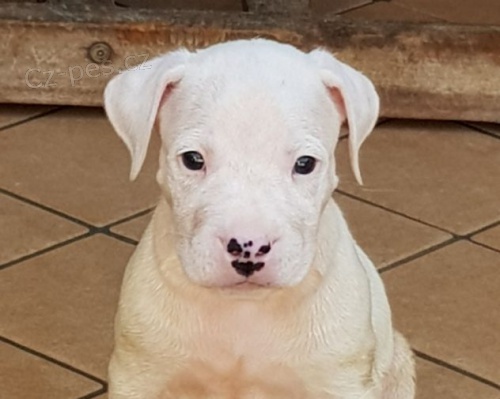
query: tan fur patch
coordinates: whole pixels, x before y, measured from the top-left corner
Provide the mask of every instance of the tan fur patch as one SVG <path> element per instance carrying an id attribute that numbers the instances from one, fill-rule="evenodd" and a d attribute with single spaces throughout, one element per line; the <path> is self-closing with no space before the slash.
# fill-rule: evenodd
<path id="1" fill-rule="evenodd" d="M 191 362 L 188 368 L 174 376 L 170 382 L 168 391 L 163 393 L 162 399 L 253 399 L 302 399 L 307 396 L 305 390 L 294 373 L 282 366 L 277 366 L 259 373 L 261 376 L 256 376 L 246 370 L 243 359 L 239 359 L 230 369 L 218 370 L 201 361 Z"/>

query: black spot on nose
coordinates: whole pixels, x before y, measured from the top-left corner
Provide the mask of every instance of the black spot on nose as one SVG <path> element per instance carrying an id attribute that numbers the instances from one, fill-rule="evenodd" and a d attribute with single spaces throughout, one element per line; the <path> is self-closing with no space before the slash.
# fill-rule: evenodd
<path id="1" fill-rule="evenodd" d="M 236 272 L 241 275 L 247 277 L 251 276 L 255 271 L 257 271 L 261 270 L 264 266 L 264 262 L 255 262 L 249 261 L 243 262 L 235 260 L 231 263 Z"/>
<path id="2" fill-rule="evenodd" d="M 243 250 L 241 246 L 236 239 L 232 238 L 229 242 L 227 246 L 227 252 L 228 252 L 233 255 L 240 255 Z"/>
<path id="3" fill-rule="evenodd" d="M 271 245 L 269 244 L 265 245 L 263 245 L 261 246 L 256 254 L 256 256 L 262 256 L 268 253 L 271 249 Z"/>

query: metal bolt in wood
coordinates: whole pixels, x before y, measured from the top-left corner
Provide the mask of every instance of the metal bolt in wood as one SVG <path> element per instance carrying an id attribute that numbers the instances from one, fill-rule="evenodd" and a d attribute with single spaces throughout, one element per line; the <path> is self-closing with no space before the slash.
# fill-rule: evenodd
<path id="1" fill-rule="evenodd" d="M 101 64 L 111 59 L 112 49 L 108 44 L 104 42 L 96 42 L 90 46 L 88 52 L 88 56 L 90 60 L 98 64 Z"/>

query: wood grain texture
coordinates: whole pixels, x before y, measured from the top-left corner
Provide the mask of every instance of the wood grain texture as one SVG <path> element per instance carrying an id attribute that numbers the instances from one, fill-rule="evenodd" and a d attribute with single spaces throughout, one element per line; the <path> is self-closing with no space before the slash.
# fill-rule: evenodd
<path id="1" fill-rule="evenodd" d="M 500 27 L 390 22 L 351 21 L 339 18 L 321 19 L 299 14 L 293 17 L 269 13 L 258 15 L 251 13 L 126 9 L 73 4 L 59 5 L 26 3 L 22 4 L 5 4 L 0 11 L 0 49 L 3 55 L 0 59 L 0 102 L 52 104 L 101 105 L 103 87 L 112 75 L 164 52 L 183 46 L 193 49 L 228 40 L 262 37 L 292 44 L 305 50 L 320 46 L 328 48 L 341 60 L 364 72 L 375 84 L 382 98 L 382 115 L 386 117 L 451 119 L 500 122 L 498 107 L 500 96 Z M 89 60 L 89 49 L 95 42 L 105 42 L 113 49 L 108 63 L 98 65 Z"/>

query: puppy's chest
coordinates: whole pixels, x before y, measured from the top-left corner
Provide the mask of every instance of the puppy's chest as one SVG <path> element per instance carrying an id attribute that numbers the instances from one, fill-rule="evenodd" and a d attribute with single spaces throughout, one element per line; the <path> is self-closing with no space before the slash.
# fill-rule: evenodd
<path id="1" fill-rule="evenodd" d="M 239 361 L 244 363 L 250 369 L 254 363 L 261 366 L 267 363 L 271 363 L 278 359 L 283 363 L 292 349 L 298 345 L 297 338 L 299 333 L 294 327 L 277 316 L 262 311 L 251 306 L 243 306 L 237 309 L 230 309 L 226 311 L 216 311 L 200 315 L 198 319 L 198 328 L 193 329 L 193 332 L 189 338 L 191 346 L 199 358 L 208 359 L 220 363 Z"/>
<path id="2" fill-rule="evenodd" d="M 344 378 L 339 371 L 340 364 L 330 350 L 334 343 L 321 332 L 310 330 L 310 315 L 303 312 L 294 312 L 294 318 L 289 313 L 269 312 L 250 306 L 235 309 L 204 309 L 202 313 L 192 312 L 186 319 L 189 325 L 182 326 L 182 360 L 178 361 L 174 372 L 169 375 L 166 398 L 187 399 L 203 398 L 208 399 L 329 399 L 338 398 L 326 392 L 335 392 L 338 380 Z"/>
<path id="3" fill-rule="evenodd" d="M 268 314 L 262 313 L 249 307 L 227 312 L 216 312 L 201 316 L 197 328 L 193 328 L 192 333 L 185 336 L 184 345 L 188 346 L 188 355 L 176 374 L 172 379 L 171 389 L 181 392 L 194 389 L 204 398 L 236 398 L 240 399 L 253 398 L 305 398 L 305 388 L 296 365 L 296 358 L 300 358 L 301 344 L 297 339 L 299 332 Z"/>

